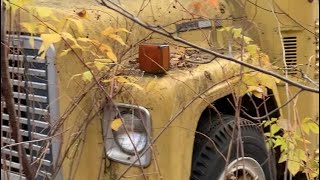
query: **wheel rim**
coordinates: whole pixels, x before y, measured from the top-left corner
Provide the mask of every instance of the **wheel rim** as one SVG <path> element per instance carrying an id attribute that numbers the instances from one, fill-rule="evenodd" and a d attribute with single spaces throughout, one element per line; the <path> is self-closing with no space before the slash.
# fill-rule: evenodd
<path id="1" fill-rule="evenodd" d="M 230 180 L 235 179 L 240 180 L 238 179 L 253 180 L 265 180 L 265 175 L 263 170 L 258 162 L 252 158 L 248 157 L 242 157 L 244 158 L 239 158 L 231 162 L 226 169 L 222 174 L 219 179 L 220 180 Z"/>

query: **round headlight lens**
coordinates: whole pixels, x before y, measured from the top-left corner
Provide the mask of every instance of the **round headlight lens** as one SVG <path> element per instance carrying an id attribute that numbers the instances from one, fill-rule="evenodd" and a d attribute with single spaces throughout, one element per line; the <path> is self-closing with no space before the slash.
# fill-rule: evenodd
<path id="1" fill-rule="evenodd" d="M 129 154 L 135 154 L 135 148 L 138 153 L 140 152 L 146 147 L 147 143 L 147 133 L 143 124 L 142 120 L 133 114 L 122 114 L 121 116 L 123 120 L 123 124 L 121 126 L 118 130 L 119 131 L 113 131 L 113 134 L 116 142 L 119 146 L 121 150 Z"/>

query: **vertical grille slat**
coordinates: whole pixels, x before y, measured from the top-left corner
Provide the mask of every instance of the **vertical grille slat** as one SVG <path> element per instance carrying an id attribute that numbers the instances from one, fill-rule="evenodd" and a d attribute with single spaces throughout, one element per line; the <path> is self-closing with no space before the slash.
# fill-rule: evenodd
<path id="1" fill-rule="evenodd" d="M 10 77 L 12 82 L 15 107 L 20 124 L 20 133 L 24 141 L 29 141 L 22 144 L 32 165 L 36 161 L 41 161 L 40 171 L 35 180 L 41 180 L 51 176 L 53 166 L 54 156 L 52 140 L 49 136 L 52 120 L 51 108 L 54 113 L 53 117 L 58 115 L 56 99 L 58 94 L 55 91 L 56 82 L 54 65 L 47 59 L 41 59 L 37 54 L 39 48 L 42 42 L 39 37 L 35 37 L 35 43 L 34 47 L 31 47 L 29 42 L 30 36 L 19 35 L 6 36 L 9 41 L 10 51 L 8 55 Z M 2 163 L 1 177 L 3 177 L 3 166 L 7 164 L 6 171 L 11 176 L 18 176 L 22 168 L 20 164 L 17 151 L 16 146 L 8 146 L 1 150 L 1 165 Z M 1 141 L 6 145 L 14 144 L 16 142 L 10 137 L 11 129 L 9 125 L 9 116 L 6 108 L 6 104 L 1 98 L 1 105 L 2 109 L 1 116 L 2 120 L 1 135 Z M 47 53 L 51 53 L 50 58 L 53 62 L 55 53 L 53 47 L 50 47 Z M 44 154 L 41 160 L 37 159 L 39 154 Z M 49 146 L 45 145 L 50 142 Z"/>
<path id="2" fill-rule="evenodd" d="M 286 65 L 285 69 L 289 75 L 293 75 L 297 74 L 297 38 L 294 36 L 290 36 L 292 37 L 284 37 L 283 40 L 284 47 L 285 53 L 285 59 Z"/>

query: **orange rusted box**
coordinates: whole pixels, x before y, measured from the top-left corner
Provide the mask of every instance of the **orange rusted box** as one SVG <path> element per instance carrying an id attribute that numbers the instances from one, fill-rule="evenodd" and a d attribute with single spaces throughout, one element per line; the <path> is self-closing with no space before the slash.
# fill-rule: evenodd
<path id="1" fill-rule="evenodd" d="M 169 60 L 170 56 L 169 49 L 169 45 L 155 44 L 141 44 L 139 47 L 139 68 L 144 71 L 150 73 L 163 73 L 167 70 L 169 69 Z"/>

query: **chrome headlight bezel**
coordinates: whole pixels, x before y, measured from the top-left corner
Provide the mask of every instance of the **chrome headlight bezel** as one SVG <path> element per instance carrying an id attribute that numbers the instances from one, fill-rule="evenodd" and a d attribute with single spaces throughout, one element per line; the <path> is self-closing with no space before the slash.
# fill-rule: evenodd
<path id="1" fill-rule="evenodd" d="M 147 147 L 150 145 L 151 125 L 150 115 L 149 111 L 145 108 L 140 106 L 121 103 L 110 103 L 105 106 L 104 110 L 103 129 L 106 154 L 109 159 L 126 164 L 130 164 L 135 163 L 133 164 L 137 166 L 141 166 L 145 167 L 149 165 L 151 161 L 151 149 Z M 111 124 L 114 119 L 121 117 L 122 116 L 118 114 L 131 112 L 141 120 L 145 129 L 146 137 L 146 144 L 144 148 L 138 152 L 139 158 L 141 160 L 137 160 L 138 157 L 135 152 L 128 152 L 120 145 L 115 136 L 116 134 L 111 128 Z M 140 154 L 145 151 L 147 151 L 143 154 Z"/>

